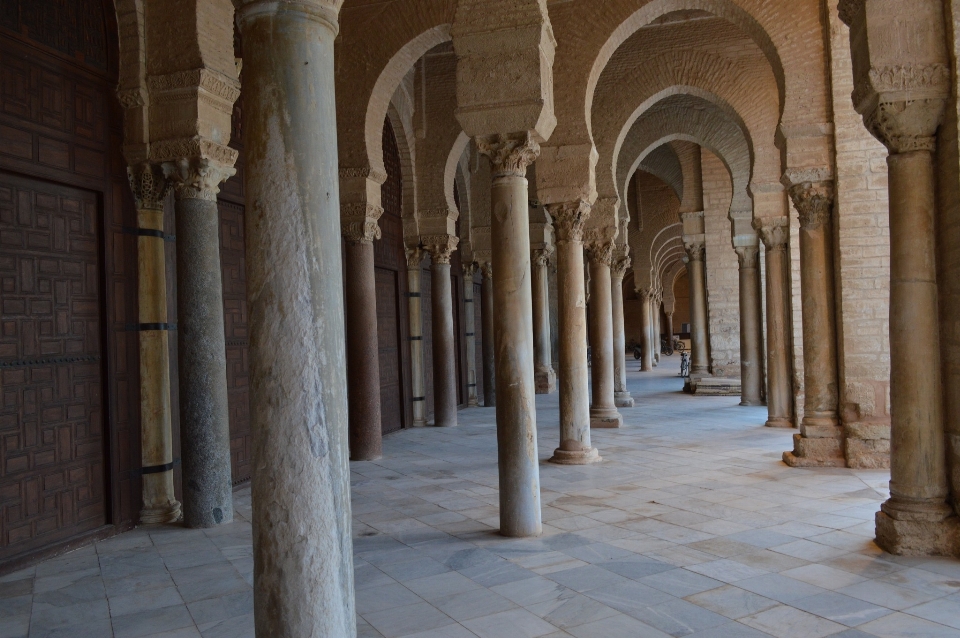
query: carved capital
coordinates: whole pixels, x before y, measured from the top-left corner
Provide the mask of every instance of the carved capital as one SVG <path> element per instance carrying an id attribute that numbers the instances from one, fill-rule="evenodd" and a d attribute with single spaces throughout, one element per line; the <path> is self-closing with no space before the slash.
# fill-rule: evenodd
<path id="1" fill-rule="evenodd" d="M 479 153 L 488 157 L 492 165 L 494 178 L 510 176 L 525 177 L 528 166 L 536 161 L 540 153 L 540 146 L 533 138 L 530 132 L 520 134 L 503 135 L 479 136 L 475 139 Z"/>
<path id="2" fill-rule="evenodd" d="M 483 278 L 488 280 L 492 279 L 493 274 L 492 263 L 489 261 L 480 261 L 480 268 Z"/>
<path id="3" fill-rule="evenodd" d="M 834 203 L 834 187 L 832 182 L 825 181 L 823 182 L 808 182 L 792 186 L 789 190 L 790 196 L 798 212 L 801 227 L 806 230 L 818 230 L 830 222 Z"/>
<path id="4" fill-rule="evenodd" d="M 375 206 L 369 203 L 357 202 L 348 204 L 341 204 L 341 232 L 347 242 L 356 243 L 370 243 L 381 238 L 382 233 L 377 222 L 385 210 L 381 207 Z"/>
<path id="5" fill-rule="evenodd" d="M 545 267 L 549 266 L 550 258 L 553 252 L 553 248 L 549 247 L 544 249 L 537 249 L 532 251 L 532 257 L 533 265 L 537 267 Z"/>
<path id="6" fill-rule="evenodd" d="M 386 173 L 374 170 L 368 167 L 351 168 L 347 167 L 340 167 L 338 171 L 338 175 L 341 180 L 364 179 L 368 179 L 382 185 L 386 181 L 387 177 Z"/>
<path id="7" fill-rule="evenodd" d="M 614 243 L 611 241 L 603 242 L 591 242 L 587 247 L 588 254 L 591 261 L 597 263 L 610 267 L 613 261 Z"/>
<path id="8" fill-rule="evenodd" d="M 591 207 L 588 203 L 582 200 L 577 201 L 546 205 L 547 211 L 553 221 L 554 230 L 557 243 L 571 242 L 582 242 L 584 226 L 590 215 Z"/>
<path id="9" fill-rule="evenodd" d="M 656 297 L 656 292 L 651 288 L 641 288 L 636 291 L 643 302 L 653 302 Z"/>
<path id="10" fill-rule="evenodd" d="M 616 256 L 615 254 L 611 267 L 611 276 L 615 279 L 622 280 L 632 265 L 632 260 L 628 255 Z"/>
<path id="11" fill-rule="evenodd" d="M 232 167 L 235 163 L 238 156 L 238 151 L 225 145 L 201 138 L 183 138 L 163 140 L 151 143 L 149 152 L 150 160 L 157 162 L 178 162 L 182 158 L 195 158 L 206 159 L 225 167 Z"/>
<path id="12" fill-rule="evenodd" d="M 425 236 L 421 238 L 424 249 L 430 253 L 434 264 L 450 264 L 452 254 L 456 249 L 459 243 L 459 238 L 449 235 L 435 235 L 431 236 Z"/>
<path id="13" fill-rule="evenodd" d="M 135 199 L 137 210 L 162 210 L 164 200 L 173 183 L 168 179 L 162 166 L 154 163 L 145 162 L 137 165 L 128 167 L 127 171 L 129 183 Z"/>
<path id="14" fill-rule="evenodd" d="M 163 169 L 169 179 L 175 186 L 175 195 L 178 200 L 189 199 L 200 199 L 215 202 L 220 189 L 220 184 L 228 179 L 236 173 L 236 169 L 231 166 L 226 166 L 209 159 L 193 157 L 163 163 Z"/>
<path id="15" fill-rule="evenodd" d="M 871 134 L 887 147 L 891 154 L 897 154 L 918 151 L 934 152 L 936 148 L 936 131 L 942 121 L 946 101 L 943 97 L 918 100 L 905 100 L 890 102 L 879 102 L 876 107 L 863 114 L 864 124 Z"/>
<path id="16" fill-rule="evenodd" d="M 703 238 L 699 236 L 695 237 L 685 236 L 683 240 L 684 249 L 690 262 L 703 262 L 705 259 L 705 242 Z"/>
<path id="17" fill-rule="evenodd" d="M 415 270 L 420 268 L 426 252 L 425 250 L 419 247 L 410 248 L 405 246 L 405 252 L 408 270 Z"/>
<path id="18" fill-rule="evenodd" d="M 465 278 L 472 281 L 475 274 L 479 268 L 478 264 L 472 262 L 464 265 L 462 267 Z"/>
<path id="19" fill-rule="evenodd" d="M 757 218 L 752 222 L 753 227 L 757 232 L 767 251 L 785 251 L 789 240 L 789 221 L 787 217 L 767 217 L 763 218 Z"/>
<path id="20" fill-rule="evenodd" d="M 734 248 L 738 256 L 740 268 L 743 269 L 754 269 L 758 266 L 759 246 L 739 246 Z"/>

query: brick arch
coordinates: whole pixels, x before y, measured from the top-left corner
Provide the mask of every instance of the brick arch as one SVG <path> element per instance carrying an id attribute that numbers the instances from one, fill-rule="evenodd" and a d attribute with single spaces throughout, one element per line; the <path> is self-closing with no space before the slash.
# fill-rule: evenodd
<path id="1" fill-rule="evenodd" d="M 651 173 L 637 172 L 635 179 L 639 205 L 637 227 L 642 228 L 642 232 L 632 232 L 629 236 L 629 243 L 633 260 L 634 284 L 637 289 L 654 287 L 656 282 L 653 244 L 659 237 L 663 242 L 673 237 L 679 238 L 682 231 L 678 216 L 680 201 L 674 190 L 661 179 Z"/>
<path id="2" fill-rule="evenodd" d="M 643 161 L 639 164 L 638 169 L 656 176 L 673 189 L 678 198 L 682 201 L 684 194 L 684 176 L 682 164 L 671 144 L 665 144 L 658 147 L 645 157 Z"/>

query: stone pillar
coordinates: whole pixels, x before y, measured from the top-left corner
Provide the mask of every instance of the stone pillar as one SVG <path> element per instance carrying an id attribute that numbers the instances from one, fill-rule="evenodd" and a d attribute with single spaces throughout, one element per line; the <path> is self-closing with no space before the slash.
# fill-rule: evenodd
<path id="1" fill-rule="evenodd" d="M 530 133 L 516 135 L 480 137 L 476 139 L 480 153 L 490 158 L 492 166 L 491 215 L 492 258 L 498 281 L 494 289 L 494 338 L 496 353 L 496 383 L 499 393 L 496 409 L 501 534 L 511 537 L 538 536 L 542 534 L 534 372 L 533 306 L 531 280 L 527 168 L 539 156 L 540 148 Z"/>
<path id="2" fill-rule="evenodd" d="M 801 183 L 790 188 L 790 195 L 799 213 L 800 225 L 803 352 L 804 368 L 804 415 L 800 426 L 801 432 L 794 436 L 794 451 L 784 453 L 784 461 L 794 467 L 817 466 L 844 466 L 843 437 L 837 410 L 839 386 L 838 382 L 832 218 L 834 193 L 832 181 Z"/>
<path id="3" fill-rule="evenodd" d="M 493 274 L 492 263 L 488 262 L 482 262 L 481 267 L 482 278 L 481 293 L 482 351 L 483 361 L 484 395 L 484 407 L 492 407 L 496 406 L 496 373 L 494 339 L 493 284 L 492 278 Z"/>
<path id="4" fill-rule="evenodd" d="M 184 160 L 165 164 L 165 170 L 175 179 L 177 247 L 178 347 L 181 452 L 183 467 L 184 521 L 188 527 L 205 528 L 233 521 L 230 432 L 219 232 L 220 227 L 217 197 L 220 183 L 234 174 L 236 169 L 205 159 Z"/>
<path id="5" fill-rule="evenodd" d="M 348 390 L 349 437 L 350 459 L 356 461 L 374 460 L 382 457 L 382 436 L 376 286 L 373 241 L 380 238 L 381 232 L 376 221 L 383 212 L 380 208 L 373 213 L 371 221 L 342 224 L 342 230 L 345 240 L 345 288 Z"/>
<path id="6" fill-rule="evenodd" d="M 478 407 L 477 382 L 476 348 L 475 339 L 476 333 L 474 300 L 474 276 L 478 268 L 477 264 L 471 263 L 463 266 L 464 278 L 464 309 L 466 345 L 467 387 L 468 392 L 467 403 L 468 407 Z"/>
<path id="7" fill-rule="evenodd" d="M 418 248 L 405 248 L 407 263 L 408 289 L 408 308 L 411 361 L 411 379 L 413 427 L 426 427 L 425 396 L 425 375 L 423 355 L 423 325 L 421 283 L 421 265 L 425 250 Z"/>
<path id="8" fill-rule="evenodd" d="M 653 368 L 653 330 L 651 325 L 653 293 L 650 289 L 645 288 L 638 291 L 641 301 L 641 321 L 642 325 L 641 332 L 641 371 L 651 371 Z"/>
<path id="9" fill-rule="evenodd" d="M 587 361 L 586 295 L 584 278 L 583 239 L 583 227 L 590 213 L 590 205 L 582 201 L 561 204 L 548 204 L 547 209 L 553 221 L 556 237 L 559 322 L 559 362 L 560 444 L 549 461 L 556 463 L 576 465 L 593 463 L 602 460 L 591 443 L 589 401 L 589 379 Z"/>
<path id="10" fill-rule="evenodd" d="M 673 312 L 665 312 L 667 333 L 666 337 L 671 347 L 673 342 L 674 332 L 673 318 L 674 314 Z"/>
<path id="11" fill-rule="evenodd" d="M 553 250 L 537 250 L 533 252 L 532 273 L 533 312 L 536 394 L 550 394 L 556 389 L 556 374 L 552 367 L 550 329 L 549 304 L 549 279 L 548 275 L 549 257 Z"/>
<path id="12" fill-rule="evenodd" d="M 432 261 L 431 267 L 432 337 L 434 407 L 434 425 L 438 427 L 452 427 L 457 425 L 457 389 L 456 344 L 453 317 L 452 285 L 450 263 L 452 254 L 459 242 L 458 238 L 446 235 L 422 237 L 425 250 L 430 253 Z"/>
<path id="13" fill-rule="evenodd" d="M 654 297 L 651 307 L 653 334 L 653 342 L 654 346 L 653 351 L 653 364 L 656 368 L 659 364 L 661 354 L 660 337 L 661 330 L 660 325 L 660 309 L 661 301 L 658 295 Z"/>
<path id="14" fill-rule="evenodd" d="M 758 268 L 759 246 L 737 246 L 735 250 L 739 259 L 740 344 L 741 356 L 741 406 L 756 406 L 763 405 L 763 386 L 761 294 Z"/>
<path id="15" fill-rule="evenodd" d="M 626 357 L 623 294 L 623 279 L 631 264 L 631 260 L 627 253 L 629 249 L 627 245 L 618 245 L 616 249 L 616 255 L 611 267 L 611 286 L 613 333 L 614 378 L 614 398 L 616 407 L 634 407 L 634 402 L 627 388 L 626 381 Z"/>
<path id="16" fill-rule="evenodd" d="M 792 417 L 793 409 L 791 358 L 791 327 L 788 276 L 789 222 L 786 217 L 756 218 L 753 224 L 765 246 L 767 351 L 767 395 L 768 417 L 766 425 L 770 427 L 793 427 Z"/>
<path id="17" fill-rule="evenodd" d="M 246 159 L 246 269 L 249 294 L 250 338 L 250 398 L 254 476 L 252 481 L 255 632 L 260 637 L 356 636 L 349 483 L 347 395 L 336 122 L 334 92 L 334 41 L 338 28 L 338 10 L 316 0 L 284 3 L 248 0 L 241 3 L 239 22 L 244 45 L 244 135 Z"/>
<path id="18" fill-rule="evenodd" d="M 688 260 L 687 264 L 690 287 L 691 329 L 691 376 L 705 376 L 710 374 L 705 273 L 705 243 L 701 240 L 684 242 Z"/>
<path id="19" fill-rule="evenodd" d="M 140 520 L 142 524 L 171 523 L 181 519 L 181 505 L 174 494 L 170 391 L 169 330 L 167 310 L 164 246 L 163 203 L 170 186 L 159 164 L 144 164 L 128 168 L 129 179 L 136 203 L 138 222 L 138 301 L 141 431 L 142 505 Z"/>
<path id="20" fill-rule="evenodd" d="M 591 278 L 591 308 L 590 339 L 592 355 L 591 372 L 592 400 L 590 410 L 590 423 L 592 428 L 618 428 L 622 426 L 622 417 L 616 407 L 614 399 L 613 328 L 611 291 L 611 274 L 610 267 L 612 262 L 613 242 L 593 243 L 588 250 Z"/>

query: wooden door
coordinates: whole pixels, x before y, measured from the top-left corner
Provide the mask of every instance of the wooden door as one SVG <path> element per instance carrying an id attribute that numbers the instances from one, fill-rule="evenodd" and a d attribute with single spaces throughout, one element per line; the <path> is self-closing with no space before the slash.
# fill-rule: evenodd
<path id="1" fill-rule="evenodd" d="M 382 433 L 386 434 L 401 429 L 404 424 L 403 390 L 401 372 L 401 355 L 399 327 L 398 271 L 378 268 L 375 271 L 376 280 L 380 383 Z"/>

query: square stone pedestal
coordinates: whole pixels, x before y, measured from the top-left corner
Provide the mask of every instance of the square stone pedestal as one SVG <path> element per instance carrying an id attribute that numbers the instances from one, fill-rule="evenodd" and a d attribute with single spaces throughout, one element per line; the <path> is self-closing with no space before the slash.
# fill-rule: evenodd
<path id="1" fill-rule="evenodd" d="M 590 422 L 591 428 L 621 428 L 623 424 L 623 419 L 617 410 L 607 411 L 595 411 L 591 408 L 590 415 Z"/>
<path id="2" fill-rule="evenodd" d="M 951 556 L 960 558 L 960 520 L 955 514 L 935 516 L 914 515 L 891 512 L 892 516 L 885 511 L 887 503 L 883 503 L 881 511 L 875 514 L 877 545 L 891 554 L 907 556 Z"/>

